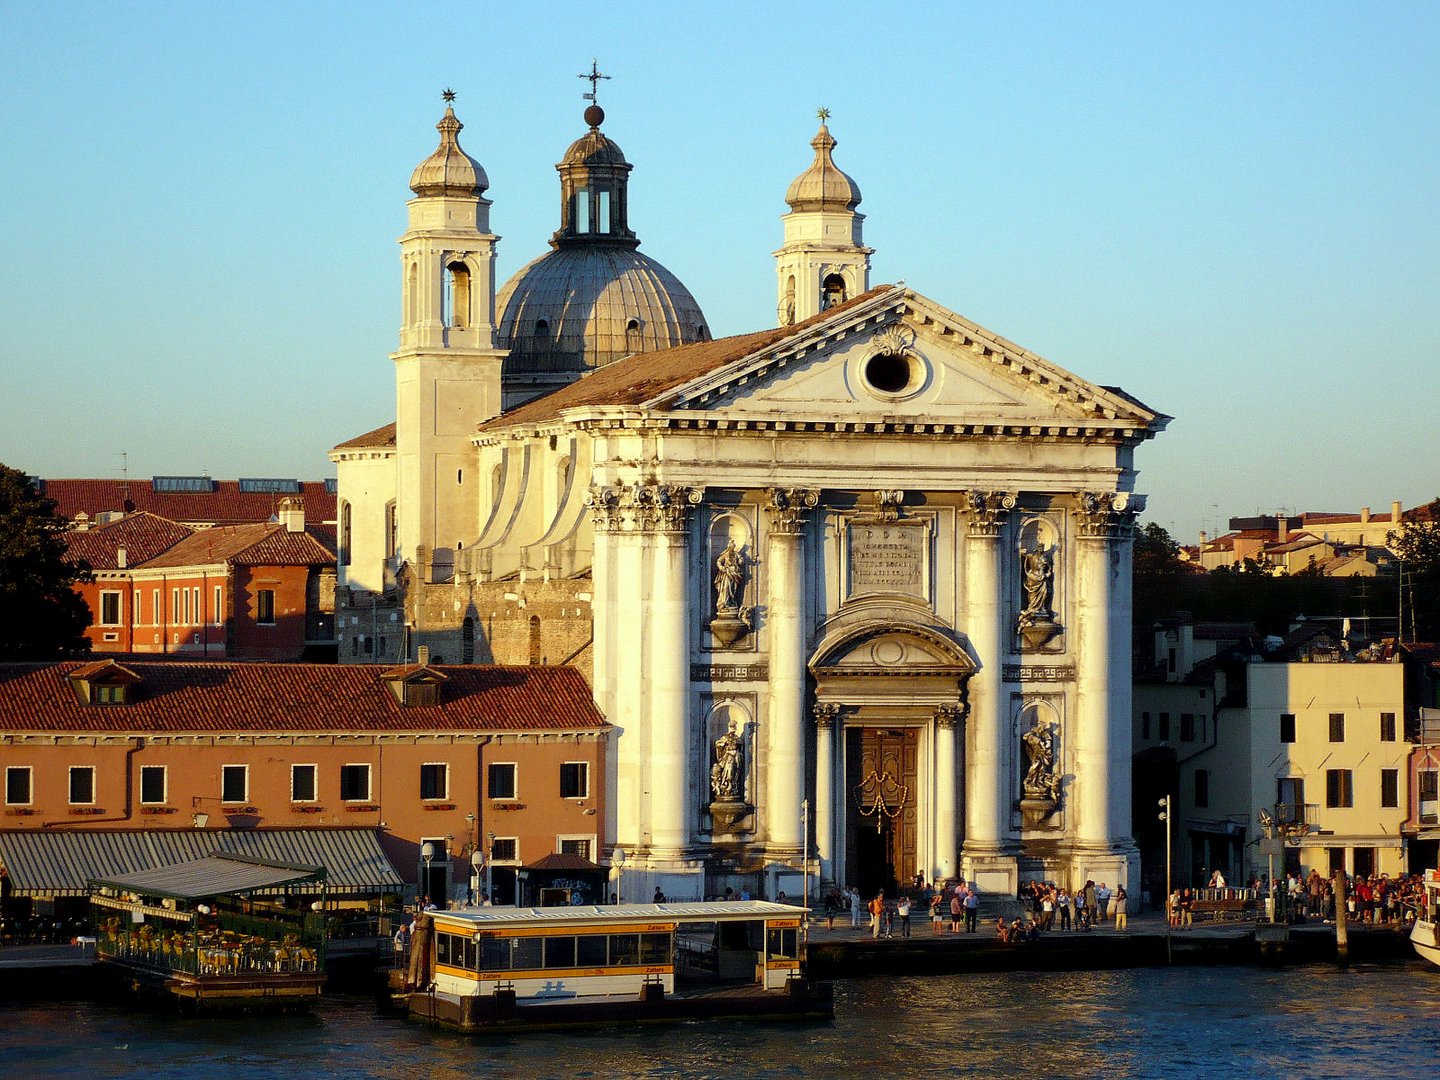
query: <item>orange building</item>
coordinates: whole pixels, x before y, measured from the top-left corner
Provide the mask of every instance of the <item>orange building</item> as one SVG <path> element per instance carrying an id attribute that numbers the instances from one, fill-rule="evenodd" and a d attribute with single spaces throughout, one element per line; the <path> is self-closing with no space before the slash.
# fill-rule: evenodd
<path id="1" fill-rule="evenodd" d="M 251 478 L 235 480 L 213 480 L 207 476 L 156 476 L 150 479 L 38 479 L 39 492 L 57 503 L 57 512 L 81 528 L 104 524 L 134 513 L 148 513 L 195 528 L 271 521 L 277 514 L 282 500 L 288 496 L 302 498 L 312 523 L 335 529 L 337 500 L 335 480 L 309 481 L 275 478 Z"/>
<path id="2" fill-rule="evenodd" d="M 85 561 L 93 570 L 94 580 L 76 587 L 91 608 L 93 622 L 87 633 L 95 653 L 153 653 L 221 658 L 274 659 L 327 658 L 334 655 L 334 549 L 326 534 L 307 529 L 304 510 L 298 499 L 281 499 L 278 521 L 195 529 L 146 512 L 137 512 L 95 528 L 69 533 L 69 559 Z"/>
<path id="3" fill-rule="evenodd" d="M 118 830 L 374 829 L 399 876 L 438 901 L 460 898 L 471 888 L 476 853 L 493 858 L 488 873 L 499 901 L 509 901 L 521 865 L 561 851 L 599 862 L 604 843 L 605 777 L 610 727 L 598 712 L 585 679 L 574 668 L 434 666 L 423 662 L 386 670 L 372 666 L 340 665 L 98 661 L 0 665 L 0 758 L 4 803 L 0 827 L 0 865 L 5 862 L 7 837 Z M 27 891 L 2 864 L 0 882 L 17 896 Z"/>

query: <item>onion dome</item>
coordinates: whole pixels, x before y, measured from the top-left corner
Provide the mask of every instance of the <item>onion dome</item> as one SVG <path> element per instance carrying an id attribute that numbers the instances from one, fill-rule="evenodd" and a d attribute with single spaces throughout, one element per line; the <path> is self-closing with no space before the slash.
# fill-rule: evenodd
<path id="1" fill-rule="evenodd" d="M 531 261 L 505 284 L 496 297 L 499 339 L 509 351 L 502 374 L 507 402 L 517 402 L 573 380 L 586 372 L 636 352 L 645 352 L 708 339 L 711 332 L 691 292 L 661 264 L 638 251 L 639 240 L 628 226 L 628 175 L 632 168 L 617 145 L 599 130 L 605 114 L 594 104 L 584 114 L 590 130 L 568 148 L 557 169 L 561 179 L 561 224 L 550 240 L 551 251 Z"/>
<path id="2" fill-rule="evenodd" d="M 440 144 L 432 154 L 418 165 L 412 174 L 410 186 L 417 196 L 451 196 L 472 197 L 481 196 L 488 187 L 488 178 L 482 166 L 462 150 L 458 141 L 458 135 L 463 126 L 455 115 L 453 107 L 447 106 L 445 114 L 436 126 L 440 134 Z"/>
<path id="3" fill-rule="evenodd" d="M 833 163 L 831 153 L 837 143 L 822 120 L 818 133 L 810 144 L 815 151 L 815 158 L 809 168 L 795 179 L 788 188 L 785 198 L 792 211 L 854 210 L 861 201 L 861 193 L 857 183 Z"/>

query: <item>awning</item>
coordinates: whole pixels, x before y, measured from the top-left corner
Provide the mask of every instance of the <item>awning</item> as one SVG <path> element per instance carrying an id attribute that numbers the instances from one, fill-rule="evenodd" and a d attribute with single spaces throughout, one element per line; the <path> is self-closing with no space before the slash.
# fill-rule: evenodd
<path id="1" fill-rule="evenodd" d="M 9 877 L 14 896 L 85 896 L 87 880 L 104 880 L 205 858 L 220 852 L 242 854 L 274 864 L 324 867 L 330 897 L 358 896 L 403 892 L 406 885 L 381 848 L 377 830 L 362 828 L 309 829 L 35 830 L 0 831 L 0 867 Z M 295 891 L 320 892 L 318 881 L 296 885 Z"/>
<path id="2" fill-rule="evenodd" d="M 243 856 L 221 853 L 212 856 L 128 874 L 93 880 L 93 885 L 110 886 L 144 895 L 194 900 L 220 895 L 247 894 L 294 884 L 323 881 L 327 871 L 322 867 L 273 864 Z"/>

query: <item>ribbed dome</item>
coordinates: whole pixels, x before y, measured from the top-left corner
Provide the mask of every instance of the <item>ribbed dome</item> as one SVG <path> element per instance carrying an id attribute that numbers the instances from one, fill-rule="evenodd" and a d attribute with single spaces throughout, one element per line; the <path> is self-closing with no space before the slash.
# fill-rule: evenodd
<path id="1" fill-rule="evenodd" d="M 624 165 L 628 164 L 619 146 L 596 128 L 595 127 L 578 139 L 567 149 L 562 159 L 562 164 L 607 165 Z"/>
<path id="2" fill-rule="evenodd" d="M 710 334 L 705 318 L 689 290 L 667 269 L 632 247 L 609 244 L 561 246 L 527 264 L 506 283 L 497 296 L 500 340 L 511 351 L 503 366 L 505 382 L 529 375 L 578 375 L 626 356 L 708 339 Z M 534 381 L 556 385 L 570 379 L 553 378 Z"/>
<path id="3" fill-rule="evenodd" d="M 488 187 L 488 178 L 482 166 L 462 150 L 458 142 L 458 134 L 463 127 L 456 117 L 453 108 L 447 106 L 445 114 L 437 125 L 441 138 L 437 150 L 418 165 L 412 174 L 410 188 L 419 196 L 453 195 L 470 197 L 482 195 Z"/>
<path id="4" fill-rule="evenodd" d="M 810 167 L 793 181 L 787 191 L 785 198 L 792 211 L 841 210 L 853 210 L 861 201 L 861 194 L 857 183 L 834 164 L 830 154 L 837 143 L 823 122 L 811 145 L 815 151 L 815 157 Z"/>

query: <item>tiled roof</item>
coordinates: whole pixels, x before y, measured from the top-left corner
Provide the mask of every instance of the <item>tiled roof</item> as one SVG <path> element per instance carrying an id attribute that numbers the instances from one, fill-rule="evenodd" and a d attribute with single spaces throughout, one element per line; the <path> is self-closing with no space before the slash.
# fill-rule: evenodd
<path id="1" fill-rule="evenodd" d="M 392 422 L 381 427 L 338 444 L 334 449 L 352 449 L 394 447 L 396 443 L 396 423 Z"/>
<path id="2" fill-rule="evenodd" d="M 438 705 L 401 706 L 387 687 L 377 666 L 200 662 L 126 662 L 141 679 L 132 690 L 134 704 L 119 706 L 82 705 L 67 679 L 83 663 L 0 664 L 0 709 L 7 732 L 216 732 L 577 731 L 607 726 L 580 671 L 569 667 L 444 666 L 445 680 Z"/>
<path id="3" fill-rule="evenodd" d="M 573 383 L 521 405 L 479 426 L 481 432 L 544 422 L 557 417 L 562 410 L 587 405 L 626 405 L 643 403 L 678 389 L 688 382 L 807 330 L 810 326 L 838 317 L 896 287 L 882 284 L 797 324 L 743 335 L 733 336 L 629 356 L 600 368 Z"/>
<path id="4" fill-rule="evenodd" d="M 198 531 L 144 565 L 148 568 L 192 566 L 226 562 L 241 565 L 290 566 L 324 565 L 335 562 L 335 552 L 307 532 L 290 532 L 281 524 L 251 524 L 219 527 Z"/>
<path id="5" fill-rule="evenodd" d="M 95 570 L 118 570 L 118 550 L 125 548 L 127 566 L 132 568 L 161 554 L 175 545 L 194 535 L 194 530 L 178 523 L 148 512 L 139 512 L 97 528 L 66 533 L 67 561 L 85 560 Z"/>
<path id="6" fill-rule="evenodd" d="M 72 519 L 83 511 L 93 519 L 103 512 L 144 511 L 179 522 L 202 524 L 230 524 L 268 521 L 275 515 L 285 494 L 273 492 L 241 492 L 238 481 L 213 481 L 214 490 L 209 492 L 155 491 L 151 480 L 69 479 L 45 479 L 43 483 L 45 496 L 56 501 L 59 514 Z M 299 485 L 307 518 L 314 521 L 335 521 L 337 498 L 324 481 L 302 481 Z"/>

